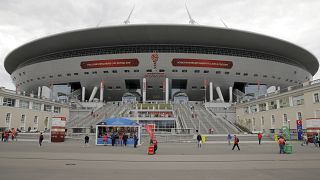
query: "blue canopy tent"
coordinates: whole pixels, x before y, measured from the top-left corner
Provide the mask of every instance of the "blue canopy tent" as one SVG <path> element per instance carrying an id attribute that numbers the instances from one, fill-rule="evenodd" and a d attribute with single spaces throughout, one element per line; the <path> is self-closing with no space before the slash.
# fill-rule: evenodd
<path id="1" fill-rule="evenodd" d="M 122 118 L 116 117 L 118 118 L 112 118 L 106 119 L 96 125 L 96 145 L 105 145 L 103 138 L 106 134 L 108 137 L 108 139 L 106 144 L 109 145 L 111 144 L 111 136 L 113 133 L 117 136 L 115 137 L 118 138 L 122 135 L 124 134 L 128 135 L 127 145 L 133 145 L 134 141 L 133 137 L 135 133 L 136 134 L 138 138 L 138 145 L 140 145 L 141 139 L 141 126 L 135 121 L 126 118 Z M 120 143 L 117 139 L 117 141 L 116 146 Z"/>

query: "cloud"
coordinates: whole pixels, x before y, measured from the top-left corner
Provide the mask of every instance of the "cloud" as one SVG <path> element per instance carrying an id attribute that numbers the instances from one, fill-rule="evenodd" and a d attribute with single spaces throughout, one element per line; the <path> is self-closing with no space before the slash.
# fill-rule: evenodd
<path id="1" fill-rule="evenodd" d="M 6 55 L 19 46 L 32 40 L 52 34 L 79 29 L 97 26 L 100 22 L 100 26 L 105 26 L 122 24 L 135 4 L 135 9 L 130 20 L 132 24 L 148 23 L 181 24 L 185 24 L 189 22 L 188 16 L 185 7 L 185 0 L 150 0 L 146 1 L 140 0 L 126 0 L 118 1 L 108 0 L 104 1 L 98 0 L 57 0 L 53 1 L 49 0 L 1 0 L 0 5 L 0 86 L 5 86 L 11 89 L 14 89 L 9 76 L 5 71 L 3 67 L 3 62 Z M 266 1 L 248 0 L 214 0 L 188 0 L 187 4 L 192 16 L 198 23 L 203 25 L 224 27 L 220 19 L 221 17 L 230 28 L 255 32 L 282 39 L 298 45 L 312 52 L 319 60 L 320 56 L 320 45 L 317 41 L 320 37 L 320 18 L 318 11 L 320 5 L 320 1 L 312 0 L 308 1 L 294 0 L 270 0 Z M 320 78 L 320 73 L 317 73 L 314 78 Z"/>

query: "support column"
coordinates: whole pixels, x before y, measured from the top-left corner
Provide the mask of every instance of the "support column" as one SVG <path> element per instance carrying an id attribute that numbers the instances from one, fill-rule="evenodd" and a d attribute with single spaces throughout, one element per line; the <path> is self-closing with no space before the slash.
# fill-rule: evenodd
<path id="1" fill-rule="evenodd" d="M 210 102 L 213 102 L 213 84 L 211 81 L 209 84 L 209 94 Z"/>
<path id="2" fill-rule="evenodd" d="M 90 96 L 89 101 L 90 102 L 92 102 L 95 96 L 98 89 L 97 85 L 96 87 L 95 85 L 94 88 Z"/>
<path id="3" fill-rule="evenodd" d="M 0 106 L 4 105 L 3 104 L 4 97 L 2 96 L 0 96 Z"/>
<path id="4" fill-rule="evenodd" d="M 84 102 L 85 100 L 85 87 L 82 87 L 82 97 L 81 101 Z"/>
<path id="5" fill-rule="evenodd" d="M 165 99 L 167 105 L 169 102 L 169 80 L 167 77 L 165 80 Z"/>
<path id="6" fill-rule="evenodd" d="M 38 87 L 37 97 L 40 98 L 41 94 L 41 87 Z"/>
<path id="7" fill-rule="evenodd" d="M 104 89 L 104 85 L 102 81 L 100 83 L 100 102 L 103 102 Z"/>
<path id="8" fill-rule="evenodd" d="M 143 85 L 142 96 L 142 100 L 144 104 L 146 100 L 146 78 L 143 78 Z"/>
<path id="9" fill-rule="evenodd" d="M 229 103 L 232 103 L 233 101 L 233 88 L 231 85 L 229 88 Z"/>
<path id="10" fill-rule="evenodd" d="M 224 100 L 221 90 L 219 86 L 218 87 L 217 85 L 216 90 L 221 101 L 224 102 Z"/>

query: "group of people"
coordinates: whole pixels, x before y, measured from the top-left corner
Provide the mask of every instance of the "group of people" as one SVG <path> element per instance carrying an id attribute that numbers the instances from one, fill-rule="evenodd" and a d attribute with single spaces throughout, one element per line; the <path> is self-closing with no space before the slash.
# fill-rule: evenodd
<path id="1" fill-rule="evenodd" d="M 120 146 L 124 145 L 125 146 L 127 145 L 128 135 L 127 133 L 121 133 L 123 132 L 117 133 L 119 132 L 114 132 L 110 134 L 106 133 L 103 136 L 103 141 L 104 145 L 107 145 L 109 137 L 111 138 L 111 143 L 113 147 L 115 144 L 119 144 Z"/>
<path id="2" fill-rule="evenodd" d="M 14 131 L 7 130 L 5 132 L 4 130 L 1 134 L 1 141 L 4 142 L 9 142 L 10 137 L 12 141 L 16 140 L 17 142 L 17 137 L 16 137 L 18 133 L 16 132 L 18 131 L 12 130 Z"/>

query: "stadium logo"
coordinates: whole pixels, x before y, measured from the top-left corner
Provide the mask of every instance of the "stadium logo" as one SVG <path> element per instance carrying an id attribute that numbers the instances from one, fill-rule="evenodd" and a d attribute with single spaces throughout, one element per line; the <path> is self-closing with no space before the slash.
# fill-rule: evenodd
<path id="1" fill-rule="evenodd" d="M 157 69 L 157 62 L 159 58 L 159 57 L 156 51 L 154 51 L 151 55 L 151 59 L 153 63 L 153 68 L 156 69 Z"/>

